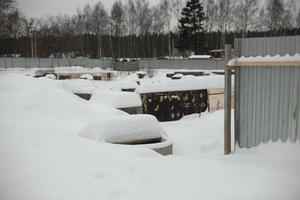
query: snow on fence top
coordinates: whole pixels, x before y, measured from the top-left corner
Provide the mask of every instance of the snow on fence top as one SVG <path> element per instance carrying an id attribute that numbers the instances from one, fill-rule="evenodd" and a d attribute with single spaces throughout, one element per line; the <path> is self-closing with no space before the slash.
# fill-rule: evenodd
<path id="1" fill-rule="evenodd" d="M 139 95 L 133 92 L 127 92 L 108 90 L 106 91 L 97 89 L 99 90 L 97 90 L 94 91 L 90 100 L 90 102 L 103 105 L 103 104 L 106 105 L 116 108 L 136 107 L 138 107 L 142 106 L 142 103 L 140 98 Z"/>
<path id="2" fill-rule="evenodd" d="M 162 92 L 183 91 L 194 90 L 207 89 L 224 88 L 224 76 L 220 75 L 212 75 L 210 76 L 194 77 L 183 79 L 176 80 L 172 80 L 168 79 L 160 82 L 155 82 L 153 83 L 149 82 L 145 83 L 140 86 L 136 88 L 135 92 L 138 93 L 149 93 Z"/>
<path id="3" fill-rule="evenodd" d="M 105 120 L 98 120 L 90 122 L 79 134 L 80 136 L 88 138 L 99 141 L 114 143 L 121 144 L 128 144 L 140 141 L 147 141 L 155 139 L 160 139 L 166 134 L 164 129 L 160 125 L 155 117 L 151 115 L 141 115 L 131 115 L 119 117 L 114 118 Z"/>
<path id="4" fill-rule="evenodd" d="M 231 59 L 228 63 L 227 66 L 231 67 L 248 66 L 299 66 L 300 68 L 300 54 L 296 54 L 292 56 L 287 54 L 288 55 L 282 56 L 278 55 L 272 56 L 268 55 L 263 57 L 262 56 L 250 57 L 243 57 Z"/>

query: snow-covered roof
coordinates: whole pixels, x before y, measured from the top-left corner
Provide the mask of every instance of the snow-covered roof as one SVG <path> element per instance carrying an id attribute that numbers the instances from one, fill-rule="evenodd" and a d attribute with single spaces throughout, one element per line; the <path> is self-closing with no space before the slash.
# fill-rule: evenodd
<path id="1" fill-rule="evenodd" d="M 137 114 L 139 115 L 131 115 L 113 118 L 105 120 L 96 120 L 89 123 L 79 134 L 80 136 L 88 138 L 99 141 L 103 141 L 113 143 L 117 143 L 124 144 L 138 141 L 156 139 L 160 139 L 164 135 L 166 135 L 165 131 L 158 122 L 154 116 L 150 115 L 143 115 Z"/>
<path id="2" fill-rule="evenodd" d="M 133 92 L 127 92 L 108 90 L 107 90 L 98 89 L 94 90 L 90 100 L 91 103 L 106 105 L 116 108 L 136 107 L 138 107 L 142 105 L 141 99 L 140 99 L 139 95 Z"/>
<path id="3" fill-rule="evenodd" d="M 193 56 L 189 56 L 188 59 L 210 59 L 214 57 L 210 55 L 191 55 Z"/>
<path id="4" fill-rule="evenodd" d="M 286 64 L 288 65 L 294 63 L 295 65 L 299 64 L 300 67 L 300 54 L 290 55 L 286 54 L 288 55 L 280 56 L 281 55 L 269 56 L 271 55 L 263 56 L 259 56 L 251 57 L 253 56 L 247 57 L 241 57 L 232 59 L 228 62 L 227 66 L 233 66 L 231 67 L 238 66 L 254 66 L 258 64 L 261 65 L 269 65 L 271 66 L 276 64 L 277 63 L 283 65 L 281 64 Z"/>
<path id="5" fill-rule="evenodd" d="M 210 75 L 212 76 L 192 77 L 183 79 L 175 80 L 166 79 L 160 82 L 155 82 L 153 83 L 149 82 L 145 83 L 140 86 L 136 88 L 135 92 L 140 93 L 145 93 L 164 92 L 179 91 L 196 90 L 205 89 L 220 88 L 224 88 L 224 76 L 218 76 Z"/>

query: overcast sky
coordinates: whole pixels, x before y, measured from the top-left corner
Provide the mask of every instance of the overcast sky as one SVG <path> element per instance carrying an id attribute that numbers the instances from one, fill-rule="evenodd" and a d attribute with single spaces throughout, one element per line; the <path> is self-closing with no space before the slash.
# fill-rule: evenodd
<path id="1" fill-rule="evenodd" d="M 82 8 L 85 4 L 89 3 L 90 5 L 94 5 L 98 0 L 16 0 L 18 6 L 23 12 L 27 17 L 40 17 L 49 15 L 53 15 L 62 14 L 71 15 L 75 13 L 77 8 Z M 103 4 L 107 10 L 109 10 L 113 4 L 114 0 L 100 0 Z M 155 4 L 160 1 L 158 0 L 150 0 L 148 1 L 152 4 L 151 5 Z M 298 9 L 300 6 L 300 0 L 295 0 Z M 126 2 L 128 0 L 122 0 L 122 2 Z"/>
<path id="2" fill-rule="evenodd" d="M 88 3 L 91 5 L 93 5 L 98 2 L 101 1 L 106 9 L 109 10 L 113 4 L 114 0 L 16 0 L 18 6 L 23 12 L 27 17 L 40 17 L 49 15 L 64 14 L 70 15 L 76 13 L 76 9 L 79 8 L 83 8 L 84 5 Z M 152 5 L 160 1 L 158 0 L 149 0 L 150 4 Z M 122 2 L 126 2 L 128 0 L 121 0 Z"/>

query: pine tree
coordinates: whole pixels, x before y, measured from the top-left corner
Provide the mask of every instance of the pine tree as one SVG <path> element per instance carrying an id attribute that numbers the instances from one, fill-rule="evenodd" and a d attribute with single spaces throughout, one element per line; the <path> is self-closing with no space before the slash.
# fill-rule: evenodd
<path id="1" fill-rule="evenodd" d="M 185 7 L 182 9 L 181 13 L 181 17 L 179 20 L 179 45 L 181 50 L 192 50 L 197 54 L 203 54 L 204 50 L 204 34 L 205 30 L 204 25 L 205 16 L 203 8 L 203 4 L 198 0 L 188 0 Z"/>

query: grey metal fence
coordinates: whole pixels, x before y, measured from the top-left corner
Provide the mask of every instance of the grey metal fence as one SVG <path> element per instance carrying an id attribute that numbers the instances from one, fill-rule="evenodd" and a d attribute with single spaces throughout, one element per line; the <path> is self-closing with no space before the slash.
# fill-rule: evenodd
<path id="1" fill-rule="evenodd" d="M 47 68 L 65 66 L 76 66 L 91 67 L 112 68 L 123 71 L 133 71 L 141 69 L 208 69 L 214 69 L 212 70 L 220 69 L 224 69 L 225 63 L 223 60 L 216 60 L 218 59 L 210 60 L 196 60 L 174 59 L 161 60 L 153 59 L 142 59 L 135 62 L 130 62 L 122 63 L 114 62 L 110 59 L 98 59 L 76 58 L 68 58 L 64 59 L 50 58 L 0 58 L 0 68 Z"/>
<path id="2" fill-rule="evenodd" d="M 97 67 L 108 68 L 112 67 L 112 61 L 109 59 L 98 59 L 76 58 L 25 58 L 0 58 L 0 68 L 48 68 L 64 66 L 74 66 L 93 67 Z"/>
<path id="3" fill-rule="evenodd" d="M 143 59 L 139 61 L 140 68 L 149 69 L 149 68 L 154 69 L 199 69 L 208 70 L 210 69 L 215 70 L 220 69 L 220 70 L 224 69 L 224 67 L 226 63 L 224 60 L 215 59 L 207 60 L 196 60 L 176 59 L 167 59 L 163 60 L 151 59 Z"/>
<path id="4" fill-rule="evenodd" d="M 264 142 L 281 140 L 282 141 L 287 141 L 288 139 L 293 142 L 300 138 L 300 66 L 298 67 L 273 67 L 269 68 L 263 67 L 244 67 L 240 70 L 239 77 L 239 88 L 238 92 L 239 98 L 238 104 L 239 108 L 238 133 L 238 137 L 239 145 L 243 147 L 252 147 Z"/>
<path id="5" fill-rule="evenodd" d="M 235 135 L 238 142 L 241 147 L 250 147 L 255 146 L 263 142 L 282 140 L 283 141 L 289 140 L 294 142 L 300 139 L 300 67 L 256 67 L 252 67 L 241 67 L 235 71 Z M 256 38 L 236 39 L 235 47 L 237 56 L 249 56 L 283 55 L 288 54 L 293 55 L 300 52 L 300 35 L 293 37 Z"/>
<path id="6" fill-rule="evenodd" d="M 286 54 L 294 55 L 295 53 L 299 53 L 300 51 L 300 36 L 287 36 L 285 37 L 277 37 L 249 38 L 239 38 L 235 39 L 235 54 L 237 57 L 246 56 L 244 57 L 255 56 L 264 56 L 269 55 L 273 56 L 278 54 L 282 56 Z"/>

